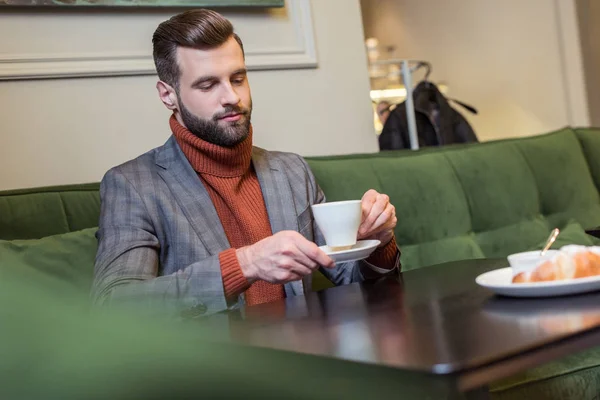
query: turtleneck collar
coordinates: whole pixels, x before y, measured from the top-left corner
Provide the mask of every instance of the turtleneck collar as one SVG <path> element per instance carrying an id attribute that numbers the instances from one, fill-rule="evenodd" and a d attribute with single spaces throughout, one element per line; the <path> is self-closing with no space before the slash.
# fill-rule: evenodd
<path id="1" fill-rule="evenodd" d="M 205 141 L 199 138 L 178 122 L 173 114 L 169 121 L 172 132 L 178 144 L 196 172 L 200 174 L 205 174 L 223 177 L 232 177 L 241 176 L 249 170 L 251 164 L 252 148 L 252 128 L 250 128 L 249 136 L 242 142 L 230 148 L 216 145 Z"/>

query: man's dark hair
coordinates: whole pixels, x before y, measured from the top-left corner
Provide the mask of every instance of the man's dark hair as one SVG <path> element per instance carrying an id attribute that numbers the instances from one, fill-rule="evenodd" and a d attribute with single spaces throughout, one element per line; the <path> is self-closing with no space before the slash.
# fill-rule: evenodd
<path id="1" fill-rule="evenodd" d="M 185 11 L 174 16 L 159 25 L 153 35 L 153 57 L 159 79 L 165 82 L 178 90 L 181 72 L 177 62 L 177 47 L 183 47 L 194 48 L 202 50 L 213 49 L 223 44 L 233 36 L 244 52 L 242 41 L 234 31 L 232 23 L 215 11 L 203 9 Z"/>

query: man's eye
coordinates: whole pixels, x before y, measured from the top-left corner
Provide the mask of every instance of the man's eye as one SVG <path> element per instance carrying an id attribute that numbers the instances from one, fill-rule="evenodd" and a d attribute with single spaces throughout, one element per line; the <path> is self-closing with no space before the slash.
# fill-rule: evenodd
<path id="1" fill-rule="evenodd" d="M 203 85 L 199 86 L 200 90 L 206 91 L 211 90 L 214 86 L 214 84 L 205 84 L 207 85 Z"/>
<path id="2" fill-rule="evenodd" d="M 232 81 L 235 84 L 243 84 L 245 80 L 245 78 L 237 78 Z"/>

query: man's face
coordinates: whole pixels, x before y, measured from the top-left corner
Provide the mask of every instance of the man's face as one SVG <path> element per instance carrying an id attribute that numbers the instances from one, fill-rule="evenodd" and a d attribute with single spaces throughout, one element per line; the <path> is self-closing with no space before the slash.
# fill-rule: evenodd
<path id="1" fill-rule="evenodd" d="M 249 134 L 252 106 L 251 94 L 242 49 L 232 36 L 227 42 L 217 48 L 209 50 L 200 50 L 180 47 L 177 51 L 177 59 L 180 72 L 179 89 L 176 94 L 177 100 L 175 109 L 177 120 L 195 135 L 208 142 L 223 146 L 230 147 L 244 140 Z"/>

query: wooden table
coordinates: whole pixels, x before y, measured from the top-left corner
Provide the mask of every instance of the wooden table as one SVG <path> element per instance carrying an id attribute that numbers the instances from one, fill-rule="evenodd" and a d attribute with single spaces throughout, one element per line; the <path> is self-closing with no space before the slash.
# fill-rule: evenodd
<path id="1" fill-rule="evenodd" d="M 476 276 L 487 271 L 507 266 L 506 260 L 471 260 L 444 264 L 401 273 L 398 278 L 387 278 L 374 283 L 352 284 L 249 308 L 232 319 L 236 340 L 246 344 L 280 350 L 290 353 L 317 356 L 322 360 L 341 362 L 358 366 L 380 368 L 381 373 L 405 373 L 409 381 L 425 385 L 424 393 L 440 387 L 453 393 L 450 397 L 487 397 L 487 384 L 526 369 L 600 344 L 600 293 L 557 298 L 537 299 L 523 299 L 500 297 L 474 283 Z"/>

